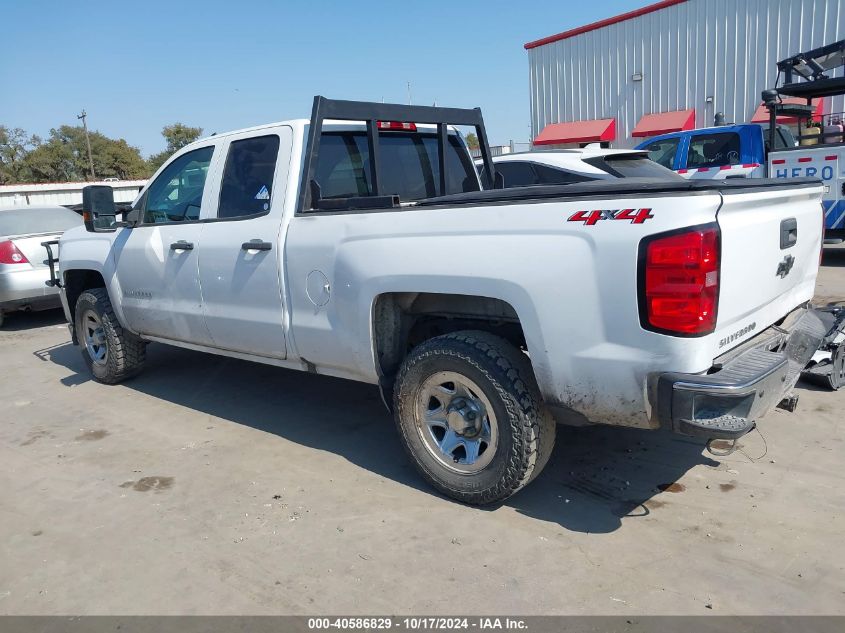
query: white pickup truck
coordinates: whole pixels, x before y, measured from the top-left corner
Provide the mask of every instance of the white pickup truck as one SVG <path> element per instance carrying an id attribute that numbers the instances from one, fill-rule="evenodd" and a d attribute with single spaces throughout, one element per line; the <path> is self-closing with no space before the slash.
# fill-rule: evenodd
<path id="1" fill-rule="evenodd" d="M 337 101 L 316 97 L 311 120 L 295 120 L 209 137 L 187 146 L 171 158 L 147 184 L 122 222 L 116 222 L 107 188 L 86 190 L 85 227 L 66 232 L 59 242 L 57 282 L 73 337 L 97 381 L 112 384 L 139 373 L 150 341 L 379 385 L 394 414 L 401 440 L 422 476 L 444 494 L 467 503 L 493 503 L 514 494 L 541 471 L 553 448 L 556 421 L 670 430 L 710 439 L 740 437 L 788 394 L 826 330 L 810 306 L 822 247 L 822 186 L 817 180 L 720 182 L 627 178 L 573 184 L 505 189 L 493 168 L 480 111 Z M 475 126 L 482 148 L 488 181 L 482 185 L 456 126 Z"/>

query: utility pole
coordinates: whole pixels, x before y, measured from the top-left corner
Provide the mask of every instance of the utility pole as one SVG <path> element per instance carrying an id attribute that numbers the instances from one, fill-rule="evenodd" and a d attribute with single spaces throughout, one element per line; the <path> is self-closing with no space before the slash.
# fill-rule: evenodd
<path id="1" fill-rule="evenodd" d="M 82 120 L 83 124 L 86 141 L 90 170 L 92 180 L 96 180 L 95 174 L 92 154 L 89 134 L 86 120 L 87 114 L 84 109 L 80 115 L 77 115 L 77 118 Z"/>
<path id="2" fill-rule="evenodd" d="M 411 83 L 409 80 L 407 83 L 407 87 L 408 105 L 412 105 L 411 92 Z"/>

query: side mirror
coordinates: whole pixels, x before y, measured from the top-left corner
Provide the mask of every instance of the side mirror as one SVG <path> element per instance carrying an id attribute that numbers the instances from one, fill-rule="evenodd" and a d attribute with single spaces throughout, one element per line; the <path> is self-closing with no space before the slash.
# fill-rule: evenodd
<path id="1" fill-rule="evenodd" d="M 88 232 L 96 232 L 113 231 L 117 213 L 114 201 L 114 194 L 111 186 L 103 185 L 90 185 L 83 188 L 82 192 L 83 198 L 82 208 L 84 224 Z"/>

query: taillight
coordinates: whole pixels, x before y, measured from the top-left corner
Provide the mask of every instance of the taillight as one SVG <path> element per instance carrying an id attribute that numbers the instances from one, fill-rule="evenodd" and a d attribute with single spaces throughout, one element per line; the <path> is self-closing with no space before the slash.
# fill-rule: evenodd
<path id="1" fill-rule="evenodd" d="M 27 259 L 21 251 L 16 246 L 12 241 L 0 241 L 0 264 L 18 264 L 29 263 Z"/>
<path id="2" fill-rule="evenodd" d="M 411 122 L 385 121 L 378 121 L 377 126 L 380 131 L 407 131 L 416 132 L 417 130 L 416 124 Z"/>
<path id="3" fill-rule="evenodd" d="M 646 329 L 679 336 L 701 336 L 713 332 L 716 325 L 719 291 L 720 234 L 717 225 L 708 225 L 694 229 L 655 236 L 642 241 L 640 248 L 640 324 Z"/>

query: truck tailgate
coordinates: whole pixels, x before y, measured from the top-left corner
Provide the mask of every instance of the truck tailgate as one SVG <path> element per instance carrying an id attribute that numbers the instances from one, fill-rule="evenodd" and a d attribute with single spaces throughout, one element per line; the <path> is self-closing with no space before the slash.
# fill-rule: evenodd
<path id="1" fill-rule="evenodd" d="M 812 299 L 819 265 L 823 226 L 821 201 L 822 185 L 803 182 L 790 186 L 730 191 L 723 191 L 723 203 L 716 216 L 721 232 L 721 254 L 720 291 L 714 357 L 728 350 L 784 317 L 797 306 Z"/>

